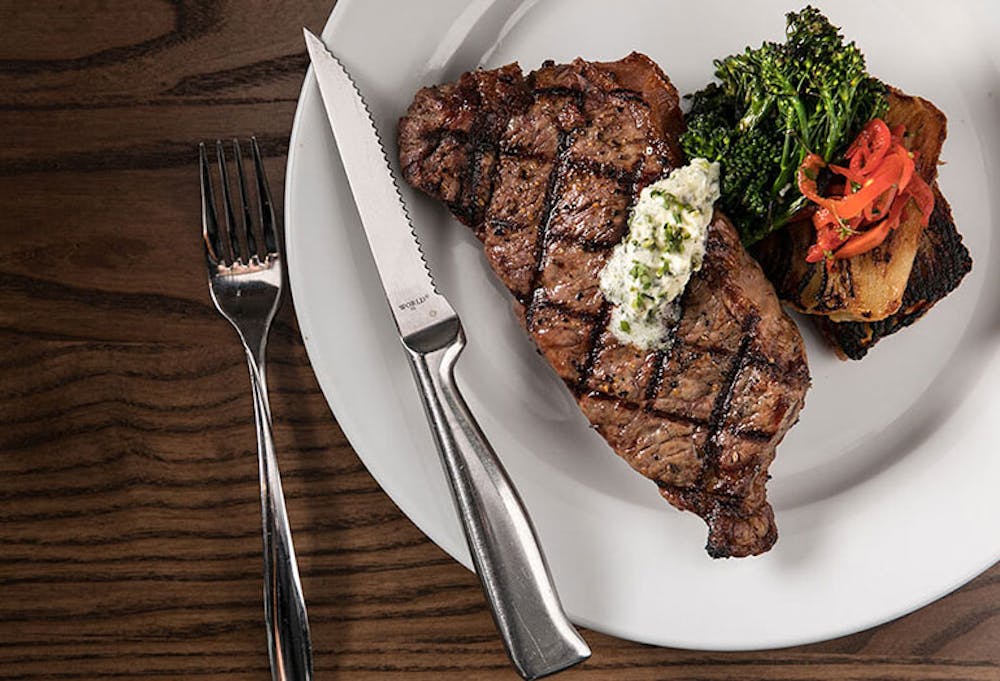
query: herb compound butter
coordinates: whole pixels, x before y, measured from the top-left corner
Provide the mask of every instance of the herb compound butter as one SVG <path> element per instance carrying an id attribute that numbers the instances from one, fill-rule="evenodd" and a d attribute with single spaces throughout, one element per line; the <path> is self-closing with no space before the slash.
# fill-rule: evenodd
<path id="1" fill-rule="evenodd" d="M 613 307 L 608 327 L 621 342 L 647 349 L 664 347 L 666 341 L 665 326 L 672 313 L 672 304 L 684 290 L 692 274 L 702 267 L 708 226 L 711 222 L 714 202 L 719 198 L 719 164 L 697 158 L 642 190 L 629 218 L 629 232 L 615 249 L 600 275 L 600 289 Z"/>

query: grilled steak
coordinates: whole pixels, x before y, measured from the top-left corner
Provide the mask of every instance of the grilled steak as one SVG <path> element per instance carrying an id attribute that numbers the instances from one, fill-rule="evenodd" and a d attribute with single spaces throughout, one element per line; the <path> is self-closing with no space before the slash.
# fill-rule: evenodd
<path id="1" fill-rule="evenodd" d="M 718 212 L 710 227 L 704 264 L 682 295 L 680 317 L 666 333 L 670 342 L 668 350 L 645 351 L 619 343 L 606 327 L 610 308 L 599 289 L 599 273 L 614 247 L 626 233 L 629 208 L 641 188 L 683 162 L 676 140 L 683 124 L 676 91 L 658 67 L 643 55 L 634 54 L 615 63 L 547 64 L 524 78 L 517 65 L 464 74 L 457 82 L 420 90 L 399 128 L 400 159 L 407 182 L 441 200 L 483 241 L 488 262 L 516 299 L 515 312 L 547 360 L 574 393 L 583 412 L 612 448 L 637 471 L 654 481 L 670 504 L 699 514 L 709 524 L 708 552 L 715 557 L 756 555 L 771 548 L 778 534 L 764 488 L 776 446 L 797 418 L 809 381 L 802 339 L 755 262 L 746 254 L 732 225 Z"/>

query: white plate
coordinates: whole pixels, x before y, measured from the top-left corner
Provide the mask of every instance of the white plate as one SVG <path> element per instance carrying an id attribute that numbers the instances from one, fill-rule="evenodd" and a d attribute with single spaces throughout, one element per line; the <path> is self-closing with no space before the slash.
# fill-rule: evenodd
<path id="1" fill-rule="evenodd" d="M 779 448 L 769 488 L 781 534 L 775 549 L 760 558 L 712 561 L 703 550 L 706 534 L 702 520 L 665 505 L 653 484 L 633 472 L 590 430 L 565 387 L 537 354 L 511 314 L 508 296 L 489 271 L 476 240 L 437 204 L 405 187 L 403 191 L 437 281 L 463 318 L 470 343 L 457 369 L 465 395 L 530 508 L 567 611 L 577 623 L 636 641 L 697 649 L 753 649 L 801 644 L 855 632 L 912 611 L 961 585 L 1000 559 L 1000 464 L 995 429 L 1000 413 L 1000 245 L 996 240 L 1000 151 L 996 6 L 986 3 L 841 1 L 824 3 L 827 14 L 864 48 L 873 74 L 938 104 L 950 117 L 940 181 L 976 264 L 970 277 L 918 325 L 879 344 L 862 363 L 840 363 L 804 323 L 814 384 L 799 422 Z M 296 309 L 313 368 L 339 423 L 369 470 L 401 509 L 433 540 L 468 568 L 470 561 L 434 447 L 366 245 L 312 75 L 305 82 L 292 135 L 286 194 L 287 249 Z M 418 87 L 455 78 L 464 70 L 518 60 L 527 72 L 546 59 L 617 59 L 634 49 L 648 53 L 686 94 L 710 81 L 713 59 L 782 35 L 785 13 L 801 2 L 654 1 L 504 0 L 412 2 L 340 0 L 323 35 L 357 80 L 387 138 Z"/>

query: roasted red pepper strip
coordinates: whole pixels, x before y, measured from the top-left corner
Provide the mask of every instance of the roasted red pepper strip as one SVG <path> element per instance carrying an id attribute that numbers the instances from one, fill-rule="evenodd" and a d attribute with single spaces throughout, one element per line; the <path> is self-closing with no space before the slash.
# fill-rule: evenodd
<path id="1" fill-rule="evenodd" d="M 819 262 L 841 247 L 851 236 L 855 234 L 864 217 L 860 216 L 847 221 L 838 220 L 828 209 L 820 208 L 813 214 L 813 223 L 817 233 L 817 242 L 810 248 L 806 258 L 807 262 Z"/>
<path id="2" fill-rule="evenodd" d="M 899 158 L 903 168 L 903 172 L 897 184 L 898 190 L 901 192 L 907 188 L 915 173 L 915 161 L 913 155 L 900 145 L 895 145 L 892 152 Z"/>
<path id="3" fill-rule="evenodd" d="M 798 170 L 797 175 L 797 183 L 800 191 L 804 196 L 818 205 L 824 206 L 827 200 L 819 195 L 817 187 L 817 180 L 820 170 L 826 166 L 826 164 L 822 157 L 817 154 L 809 154 L 803 161 Z"/>
<path id="4" fill-rule="evenodd" d="M 886 156 L 874 174 L 867 178 L 860 188 L 854 193 L 837 200 L 825 199 L 832 211 L 842 219 L 849 219 L 861 214 L 865 207 L 876 201 L 882 194 L 894 186 L 898 187 L 906 171 L 905 164 L 897 153 Z"/>
<path id="5" fill-rule="evenodd" d="M 905 199 L 893 203 L 888 216 L 883 220 L 868 230 L 852 238 L 833 254 L 834 259 L 847 259 L 867 252 L 882 244 L 890 231 L 894 230 L 899 226 L 906 203 Z"/>
<path id="6" fill-rule="evenodd" d="M 827 209 L 840 219 L 849 219 L 861 214 L 865 207 L 875 201 L 881 194 L 899 183 L 905 172 L 905 163 L 897 153 L 886 156 L 872 176 L 866 178 L 860 187 L 854 192 L 840 198 L 820 196 L 817 189 L 816 180 L 819 170 L 826 165 L 818 155 L 810 154 L 803 163 L 798 172 L 798 184 L 801 194 L 820 206 Z"/>
<path id="7" fill-rule="evenodd" d="M 890 148 L 892 140 L 892 134 L 884 120 L 876 118 L 868 123 L 848 149 L 845 156 L 849 161 L 850 168 L 854 173 L 868 174 L 881 163 L 884 156 Z"/>
<path id="8" fill-rule="evenodd" d="M 832 260 L 832 252 L 823 250 L 819 244 L 812 244 L 807 252 L 806 262 L 813 263 L 821 262 L 830 254 Z"/>
<path id="9" fill-rule="evenodd" d="M 870 251 L 882 243 L 890 231 L 891 227 L 887 218 L 874 227 L 852 238 L 842 247 L 832 254 L 834 259 L 846 259 Z"/>
<path id="10" fill-rule="evenodd" d="M 829 268 L 835 259 L 846 259 L 869 251 L 882 243 L 890 232 L 899 226 L 905 208 L 911 197 L 922 214 L 924 227 L 928 223 L 934 202 L 933 193 L 916 170 L 917 154 L 909 152 L 903 144 L 906 132 L 902 124 L 891 129 L 882 119 L 873 119 L 865 127 L 845 153 L 846 165 L 827 165 L 819 155 L 809 154 L 800 167 L 797 179 L 801 193 L 817 206 L 812 218 L 816 233 L 816 241 L 807 252 L 806 261 L 815 262 L 825 259 Z M 827 167 L 833 175 L 825 197 L 819 194 L 817 180 L 822 169 Z M 845 178 L 842 183 L 837 176 Z"/>
<path id="11" fill-rule="evenodd" d="M 865 178 L 863 174 L 853 171 L 848 167 L 844 167 L 832 164 L 827 167 L 833 172 L 846 178 L 848 182 L 860 185 L 864 182 Z"/>
<path id="12" fill-rule="evenodd" d="M 873 223 L 886 217 L 890 208 L 898 193 L 897 188 L 892 187 L 875 200 L 875 201 L 864 209 L 863 215 L 866 222 Z"/>
<path id="13" fill-rule="evenodd" d="M 890 232 L 898 228 L 907 202 L 905 198 L 893 203 L 888 216 L 867 230 L 852 238 L 833 254 L 833 259 L 847 259 L 867 252 L 882 244 Z"/>
<path id="14" fill-rule="evenodd" d="M 934 195 L 930 188 L 924 180 L 919 175 L 915 175 L 913 181 L 907 186 L 907 192 L 914 200 L 923 217 L 922 224 L 926 227 L 929 222 L 930 217 L 934 207 Z"/>

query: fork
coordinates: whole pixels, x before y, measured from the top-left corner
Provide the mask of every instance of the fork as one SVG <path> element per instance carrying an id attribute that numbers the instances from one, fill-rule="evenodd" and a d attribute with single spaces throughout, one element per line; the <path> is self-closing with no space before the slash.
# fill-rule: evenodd
<path id="1" fill-rule="evenodd" d="M 258 446 L 258 461 L 263 527 L 264 567 L 264 606 L 272 681 L 309 681 L 312 677 L 312 656 L 309 626 L 291 535 L 273 440 L 270 408 L 266 388 L 265 355 L 268 330 L 281 300 L 283 269 L 274 211 L 257 141 L 250 139 L 256 189 L 257 221 L 252 212 L 240 144 L 235 138 L 232 143 L 239 195 L 240 219 L 235 217 L 224 146 L 220 140 L 215 143 L 225 229 L 220 230 L 206 144 L 199 145 L 203 233 L 211 296 L 216 308 L 236 329 L 245 350 L 251 381 Z"/>

